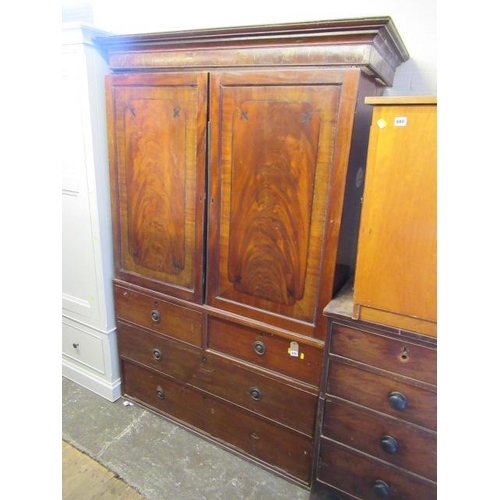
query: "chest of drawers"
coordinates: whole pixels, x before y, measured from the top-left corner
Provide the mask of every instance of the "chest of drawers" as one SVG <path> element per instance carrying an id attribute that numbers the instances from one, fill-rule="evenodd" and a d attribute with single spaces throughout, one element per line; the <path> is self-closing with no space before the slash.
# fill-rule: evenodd
<path id="1" fill-rule="evenodd" d="M 310 481 L 319 383 L 321 375 L 322 350 L 300 343 L 301 356 L 291 357 L 286 350 L 291 343 L 278 335 L 210 316 L 200 310 L 187 309 L 164 296 L 128 285 L 115 283 L 115 296 L 118 338 L 124 395 L 137 401 L 233 451 L 241 452 L 264 467 L 268 467 L 288 478 L 297 478 L 304 482 Z"/>
<path id="2" fill-rule="evenodd" d="M 433 500 L 437 494 L 437 428 L 436 417 L 437 397 L 436 364 L 437 353 L 435 339 L 378 325 L 358 321 L 334 312 L 329 317 L 329 330 L 325 352 L 325 363 L 319 407 L 317 453 L 311 499 L 350 499 Z"/>

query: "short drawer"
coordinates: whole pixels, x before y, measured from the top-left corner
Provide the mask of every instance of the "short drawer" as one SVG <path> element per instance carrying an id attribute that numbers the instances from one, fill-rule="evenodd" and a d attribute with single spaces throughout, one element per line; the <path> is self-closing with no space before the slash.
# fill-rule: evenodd
<path id="1" fill-rule="evenodd" d="M 363 368 L 344 363 L 331 357 L 329 361 L 327 389 L 327 393 L 350 401 L 424 427 L 435 431 L 437 427 L 436 417 L 437 413 L 437 399 L 436 392 L 367 370 Z"/>
<path id="2" fill-rule="evenodd" d="M 437 352 L 435 348 L 427 347 L 416 344 L 408 340 L 390 337 L 347 327 L 342 325 L 333 324 L 330 351 L 331 353 L 412 378 L 436 385 L 437 381 Z"/>
<path id="3" fill-rule="evenodd" d="M 243 452 L 284 473 L 306 483 L 310 483 L 313 446 L 312 439 L 271 423 L 228 403 L 208 396 L 191 387 L 182 384 L 140 367 L 122 360 L 122 375 L 124 394 L 137 400 L 217 440 L 222 444 Z"/>
<path id="4" fill-rule="evenodd" d="M 103 351 L 103 342 L 101 334 L 91 331 L 82 325 L 74 324 L 68 324 L 63 321 L 62 328 L 62 353 L 66 356 L 102 374 L 105 374 L 105 365 Z"/>
<path id="5" fill-rule="evenodd" d="M 320 452 L 318 476 L 320 480 L 338 489 L 363 500 L 378 500 L 382 499 L 399 500 L 434 500 L 438 497 L 436 483 L 406 472 L 357 452 L 351 449 L 325 439 L 320 443 Z"/>
<path id="6" fill-rule="evenodd" d="M 203 314 L 199 312 L 135 291 L 115 284 L 114 293 L 116 314 L 118 319 L 125 320 L 160 333 L 196 346 L 202 346 Z"/>
<path id="7" fill-rule="evenodd" d="M 317 407 L 317 395 L 311 392 L 290 384 L 284 379 L 273 378 L 212 353 L 204 354 L 201 350 L 157 334 L 118 322 L 118 341 L 120 356 L 147 366 L 179 380 L 243 407 L 251 411 L 308 435 L 313 436 L 315 418 Z"/>
<path id="8" fill-rule="evenodd" d="M 259 366 L 319 387 L 323 357 L 322 350 L 306 344 L 298 343 L 299 356 L 290 356 L 291 341 L 283 337 L 215 318 L 208 318 L 208 348 L 250 362 Z"/>
<path id="9" fill-rule="evenodd" d="M 190 381 L 198 370 L 202 360 L 202 350 L 171 339 L 167 337 L 126 324 L 117 322 L 117 332 L 119 355 L 128 359 L 145 365 L 186 382 Z"/>
<path id="10" fill-rule="evenodd" d="M 437 480 L 437 444 L 436 433 L 388 416 L 360 407 L 335 398 L 325 400 L 323 428 L 322 434 L 332 439 L 392 464 L 420 475 L 433 481 Z"/>

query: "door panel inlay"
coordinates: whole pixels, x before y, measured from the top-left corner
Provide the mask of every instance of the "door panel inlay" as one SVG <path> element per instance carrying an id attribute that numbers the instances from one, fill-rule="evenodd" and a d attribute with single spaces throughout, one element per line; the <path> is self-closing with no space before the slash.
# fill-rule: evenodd
<path id="1" fill-rule="evenodd" d="M 185 232 L 186 134 L 186 116 L 173 100 L 144 99 L 131 101 L 125 113 L 125 133 L 128 138 L 126 145 L 126 155 L 128 203 L 128 249 L 136 264 L 155 271 L 177 274 L 185 268 Z"/>
<path id="2" fill-rule="evenodd" d="M 237 195 L 232 197 L 229 245 L 228 277 L 236 290 L 281 304 L 292 305 L 303 297 L 304 292 L 310 225 L 319 134 L 320 117 L 308 102 L 248 101 L 242 103 L 233 120 L 233 142 L 232 187 Z"/>

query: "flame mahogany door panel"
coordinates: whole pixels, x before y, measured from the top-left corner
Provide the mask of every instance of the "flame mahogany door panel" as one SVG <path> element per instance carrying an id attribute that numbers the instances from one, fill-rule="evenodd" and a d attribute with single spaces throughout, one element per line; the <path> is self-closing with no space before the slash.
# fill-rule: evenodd
<path id="1" fill-rule="evenodd" d="M 111 181 L 113 196 L 116 277 L 183 299 L 198 302 L 202 301 L 203 263 L 203 243 L 205 188 L 207 101 L 207 73 L 187 73 L 111 75 L 107 81 L 107 91 L 111 152 Z"/>
<path id="2" fill-rule="evenodd" d="M 321 337 L 322 310 L 331 298 L 333 279 L 353 116 L 360 70 L 285 70 L 287 71 L 216 72 L 211 75 L 211 124 L 208 275 L 207 300 L 209 305 L 307 335 Z"/>

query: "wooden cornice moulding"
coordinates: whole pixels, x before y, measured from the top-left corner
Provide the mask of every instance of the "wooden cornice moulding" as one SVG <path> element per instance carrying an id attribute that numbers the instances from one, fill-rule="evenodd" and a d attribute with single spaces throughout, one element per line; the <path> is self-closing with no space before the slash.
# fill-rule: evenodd
<path id="1" fill-rule="evenodd" d="M 313 66 L 337 66 L 358 67 L 380 80 L 383 85 L 391 86 L 396 68 L 409 59 L 409 54 L 390 16 L 367 18 L 243 27 L 204 29 L 184 31 L 103 36 L 95 39 L 113 72 L 136 70 L 161 70 L 183 68 L 253 67 L 286 66 L 290 67 Z"/>

